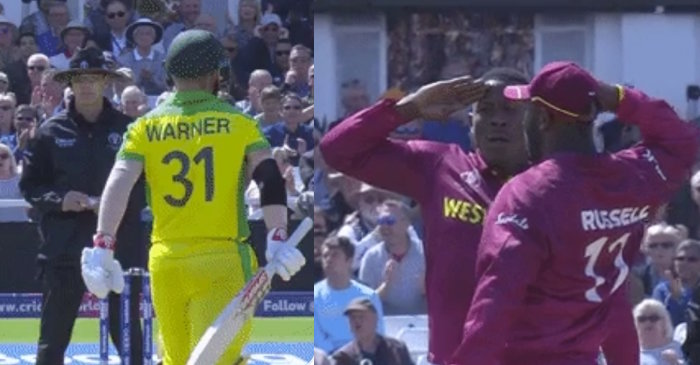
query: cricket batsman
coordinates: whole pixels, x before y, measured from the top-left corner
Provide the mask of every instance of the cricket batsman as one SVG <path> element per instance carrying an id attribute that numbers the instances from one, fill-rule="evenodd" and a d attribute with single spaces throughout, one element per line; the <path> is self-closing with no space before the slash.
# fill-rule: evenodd
<path id="1" fill-rule="evenodd" d="M 210 32 L 192 29 L 179 34 L 171 44 L 164 66 L 175 83 L 176 92 L 158 107 L 130 125 L 103 192 L 94 247 L 85 249 L 82 258 L 82 272 L 87 288 L 99 297 L 104 297 L 110 290 L 121 291 L 122 273 L 113 269 L 113 252 L 116 245 L 115 236 L 133 185 L 144 171 L 148 187 L 148 199 L 154 218 L 149 262 L 152 284 L 152 296 L 163 342 L 164 364 L 184 365 L 200 338 L 219 313 L 242 288 L 257 268 L 256 255 L 247 240 L 249 233 L 242 195 L 250 178 L 254 179 L 260 188 L 265 223 L 268 229 L 266 259 L 278 262 L 275 272 L 287 281 L 306 263 L 302 253 L 287 242 L 287 212 L 284 180 L 271 154 L 270 147 L 254 121 L 215 96 L 218 88 L 218 71 L 224 56 L 223 47 Z M 250 336 L 251 324 L 247 323 L 217 364 L 245 364 L 239 354 Z"/>

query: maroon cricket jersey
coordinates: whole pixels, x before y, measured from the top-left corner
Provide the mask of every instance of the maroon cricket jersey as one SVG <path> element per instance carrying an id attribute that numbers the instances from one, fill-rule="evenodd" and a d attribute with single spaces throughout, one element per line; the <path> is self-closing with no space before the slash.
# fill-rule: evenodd
<path id="1" fill-rule="evenodd" d="M 477 153 L 465 153 L 458 146 L 418 140 L 405 142 L 386 138 L 392 131 L 406 122 L 395 110 L 391 101 L 383 101 L 352 116 L 327 133 L 320 146 L 324 158 L 333 168 L 373 185 L 411 197 L 420 204 L 425 233 L 424 246 L 426 261 L 426 286 L 430 334 L 429 345 L 430 362 L 441 364 L 447 361 L 460 342 L 464 324 L 475 286 L 475 259 L 486 210 L 505 179 L 495 176 Z"/>
<path id="2" fill-rule="evenodd" d="M 687 178 L 698 149 L 698 131 L 692 124 L 682 121 L 665 101 L 651 98 L 635 90 L 627 90 L 617 112 L 620 119 L 639 126 L 642 136 L 641 144 L 615 154 L 585 155 L 570 153 L 558 153 L 510 180 L 499 193 L 488 213 L 477 257 L 477 287 L 468 317 L 462 342 L 451 364 L 563 364 L 594 363 L 600 347 L 634 333 L 625 287 L 630 265 L 639 250 L 646 225 Z M 639 364 L 638 346 L 612 346 L 608 350 L 615 363 Z"/>

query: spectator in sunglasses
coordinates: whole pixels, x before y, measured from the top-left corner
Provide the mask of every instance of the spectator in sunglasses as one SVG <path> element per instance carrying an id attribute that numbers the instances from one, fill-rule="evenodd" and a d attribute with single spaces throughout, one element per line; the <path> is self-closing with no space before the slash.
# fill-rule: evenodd
<path id="1" fill-rule="evenodd" d="M 49 68 L 49 59 L 45 54 L 37 53 L 30 55 L 26 62 L 26 72 L 31 88 L 31 96 L 29 102 L 33 105 L 38 105 L 41 100 L 41 81 L 43 72 Z"/>
<path id="2" fill-rule="evenodd" d="M 649 297 L 652 295 L 654 288 L 666 278 L 665 272 L 673 269 L 673 259 L 679 243 L 685 238 L 682 230 L 676 227 L 662 222 L 651 226 L 647 228 L 645 237 L 641 247 L 641 251 L 645 256 L 644 265 L 636 268 L 632 271 L 641 281 L 643 285 L 644 296 Z"/>
<path id="3" fill-rule="evenodd" d="M 662 303 L 654 299 L 645 299 L 634 307 L 633 313 L 640 346 L 640 364 L 645 365 L 677 365 L 682 363 L 683 359 L 683 355 L 680 344 L 673 340 L 674 331 L 668 312 Z"/>
<path id="4" fill-rule="evenodd" d="M 665 272 L 665 280 L 658 284 L 653 291 L 652 297 L 664 303 L 671 317 L 674 326 L 684 322 L 687 305 L 692 295 L 692 291 L 696 286 L 700 279 L 700 241 L 692 240 L 684 240 L 678 245 L 674 258 L 674 263 L 672 269 Z"/>
<path id="5" fill-rule="evenodd" d="M 290 68 L 290 63 L 289 59 L 292 48 L 292 45 L 289 39 L 280 39 L 277 44 L 275 50 L 275 62 L 272 68 L 271 74 L 272 73 L 275 84 L 280 84 L 284 81 L 284 77 Z"/>
<path id="6" fill-rule="evenodd" d="M 240 56 L 240 45 L 233 34 L 228 34 L 220 38 L 220 41 L 228 56 L 228 71 L 223 76 L 227 77 L 228 92 L 234 99 L 239 100 L 246 98 L 246 90 L 240 81 L 246 78 L 245 67 L 243 57 Z"/>
<path id="7" fill-rule="evenodd" d="M 129 6 L 128 2 L 124 0 L 103 0 L 101 6 L 97 6 L 91 9 L 86 17 L 86 24 L 91 30 L 97 43 L 102 50 L 110 52 L 116 57 L 120 56 L 133 46 L 126 36 L 126 31 L 127 25 L 136 20 L 138 16 Z"/>
<path id="8" fill-rule="evenodd" d="M 24 151 L 26 150 L 29 140 L 34 137 L 38 121 L 36 109 L 28 104 L 23 104 L 18 106 L 15 113 L 14 124 L 15 132 L 17 141 L 17 145 L 14 151 L 14 155 L 17 161 L 23 161 Z"/>
<path id="9" fill-rule="evenodd" d="M 301 98 L 295 94 L 288 94 L 283 98 L 282 105 L 282 122 L 266 127 L 263 131 L 270 144 L 274 147 L 280 147 L 285 145 L 286 140 L 288 144 L 288 147 L 297 152 L 300 142 L 305 143 L 305 149 L 302 153 L 314 148 L 313 131 L 312 127 L 302 122 L 305 122 L 302 111 L 303 107 Z M 298 165 L 298 154 L 293 160 L 294 166 Z"/>
<path id="10" fill-rule="evenodd" d="M 426 313 L 427 308 L 424 283 L 425 263 L 421 240 L 408 232 L 411 225 L 409 207 L 397 200 L 387 200 L 378 208 L 379 214 L 377 221 L 380 242 L 368 249 L 362 258 L 359 273 L 359 279 L 370 287 L 376 290 L 381 300 L 386 314 L 398 315 Z"/>
<path id="11" fill-rule="evenodd" d="M 255 28 L 255 37 L 251 39 L 243 49 L 242 54 L 245 58 L 248 72 L 260 68 L 272 71 L 274 66 L 276 46 L 279 40 L 287 38 L 289 34 L 287 29 L 283 27 L 282 21 L 279 16 L 273 13 L 268 13 L 262 16 L 261 23 Z"/>
<path id="12" fill-rule="evenodd" d="M 17 163 L 11 151 L 10 147 L 0 142 L 0 199 L 23 199 L 18 186 L 20 175 L 18 170 Z M 21 222 L 29 220 L 25 208 L 6 208 L 0 210 L 0 222 Z"/>

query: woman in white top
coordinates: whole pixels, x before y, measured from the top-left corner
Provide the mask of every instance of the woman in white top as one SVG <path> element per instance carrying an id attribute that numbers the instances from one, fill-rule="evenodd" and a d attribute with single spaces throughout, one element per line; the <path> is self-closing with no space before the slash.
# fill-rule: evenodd
<path id="1" fill-rule="evenodd" d="M 0 200 L 9 199 L 23 199 L 18 185 L 20 177 L 16 161 L 11 150 L 7 145 L 0 143 Z M 28 221 L 26 208 L 22 207 L 0 207 L 0 222 L 23 222 Z"/>
<path id="2" fill-rule="evenodd" d="M 640 365 L 678 365 L 683 364 L 683 354 L 679 343 L 673 340 L 673 329 L 670 316 L 663 303 L 653 299 L 645 299 L 634 308 L 633 312 L 640 345 Z"/>

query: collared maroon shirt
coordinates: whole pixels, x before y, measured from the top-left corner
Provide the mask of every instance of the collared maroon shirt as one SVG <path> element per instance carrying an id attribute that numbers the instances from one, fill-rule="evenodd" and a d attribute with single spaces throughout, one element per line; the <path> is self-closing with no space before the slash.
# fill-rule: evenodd
<path id="1" fill-rule="evenodd" d="M 393 102 L 384 100 L 349 117 L 326 134 L 320 146 L 324 159 L 331 167 L 372 185 L 405 195 L 419 202 L 424 223 L 425 238 L 423 242 L 426 261 L 426 290 L 429 320 L 429 358 L 432 363 L 440 364 L 445 362 L 460 343 L 465 319 L 470 305 L 475 287 L 475 259 L 486 211 L 505 180 L 495 175 L 477 153 L 465 153 L 459 146 L 420 140 L 402 141 L 388 138 L 391 132 L 406 122 L 395 110 Z"/>
<path id="2" fill-rule="evenodd" d="M 602 346 L 609 364 L 639 364 L 639 352 L 630 307 L 625 288 L 630 266 L 639 251 L 646 225 L 652 221 L 660 206 L 667 202 L 687 178 L 697 153 L 700 134 L 695 126 L 680 119 L 666 102 L 649 97 L 636 90 L 627 90 L 617 112 L 620 119 L 638 126 L 642 135 L 641 144 L 614 154 L 585 155 L 572 153 L 558 153 L 510 180 L 502 189 L 488 213 L 478 253 L 476 274 L 479 280 L 467 321 L 463 341 L 450 364 L 508 365 L 513 364 L 594 364 Z"/>

